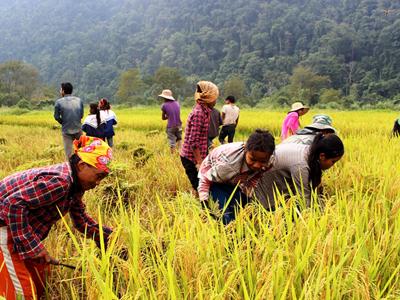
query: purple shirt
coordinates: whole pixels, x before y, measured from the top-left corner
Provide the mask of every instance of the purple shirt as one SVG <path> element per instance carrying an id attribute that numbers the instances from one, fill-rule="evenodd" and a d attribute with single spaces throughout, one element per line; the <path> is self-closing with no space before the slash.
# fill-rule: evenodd
<path id="1" fill-rule="evenodd" d="M 167 100 L 169 101 L 164 102 L 162 106 L 161 107 L 162 112 L 163 112 L 167 115 L 168 119 L 167 128 L 177 127 L 182 125 L 182 123 L 180 117 L 180 106 L 178 102 L 177 101 L 173 101 Z"/>

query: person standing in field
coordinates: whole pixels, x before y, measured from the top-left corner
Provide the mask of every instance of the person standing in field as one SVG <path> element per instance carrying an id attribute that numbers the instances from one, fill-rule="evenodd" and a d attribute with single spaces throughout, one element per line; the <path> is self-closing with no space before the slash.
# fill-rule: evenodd
<path id="1" fill-rule="evenodd" d="M 399 137 L 400 135 L 400 118 L 398 119 L 396 119 L 393 126 L 391 134 L 391 137 Z"/>
<path id="2" fill-rule="evenodd" d="M 0 298 L 13 299 L 40 299 L 44 293 L 47 275 L 51 264 L 58 265 L 58 261 L 50 255 L 43 243 L 51 229 L 61 217 L 68 213 L 74 225 L 79 231 L 95 241 L 99 248 L 103 239 L 105 247 L 112 229 L 103 225 L 101 235 L 99 224 L 90 217 L 85 211 L 85 205 L 82 199 L 85 192 L 96 187 L 110 172 L 108 165 L 112 158 L 112 150 L 105 142 L 100 139 L 82 135 L 79 140 L 74 141 L 74 154 L 70 156 L 69 162 L 19 172 L 9 176 L 0 181 Z"/>
<path id="3" fill-rule="evenodd" d="M 213 106 L 210 116 L 210 120 L 208 136 L 208 147 L 210 150 L 213 146 L 213 140 L 217 137 L 219 136 L 219 129 L 222 124 L 222 118 L 220 113 L 219 110 L 214 107 Z"/>
<path id="4" fill-rule="evenodd" d="M 64 83 L 61 83 L 60 93 L 62 97 L 56 101 L 54 109 L 54 119 L 62 125 L 62 134 L 65 154 L 68 160 L 72 153 L 72 144 L 75 139 L 79 139 L 82 133 L 81 125 L 81 119 L 83 118 L 84 112 L 83 103 L 79 97 L 72 96 L 73 88 L 72 84 L 68 82 Z"/>
<path id="5" fill-rule="evenodd" d="M 229 223 L 235 219 L 235 211 L 238 207 L 246 205 L 263 173 L 267 171 L 272 165 L 273 155 L 275 148 L 274 137 L 267 131 L 258 129 L 251 134 L 246 143 L 240 142 L 225 144 L 216 148 L 205 158 L 200 167 L 199 174 L 199 184 L 198 191 L 200 200 L 205 208 L 208 204 L 210 196 L 213 201 L 217 202 L 219 209 L 224 212 L 222 220 L 225 225 Z"/>
<path id="6" fill-rule="evenodd" d="M 228 143 L 232 143 L 234 138 L 236 128 L 238 124 L 239 118 L 239 109 L 237 105 L 235 105 L 236 100 L 234 96 L 228 96 L 225 100 L 225 104 L 221 110 L 223 125 L 219 136 L 219 140 L 221 144 L 225 144 L 225 138 L 228 137 Z"/>
<path id="7" fill-rule="evenodd" d="M 282 144 L 287 143 L 293 143 L 300 144 L 311 145 L 316 135 L 321 132 L 324 135 L 333 134 L 337 133 L 334 127 L 332 127 L 332 119 L 327 115 L 321 114 L 313 116 L 313 123 L 307 126 L 303 129 L 297 130 L 295 134 L 282 141 Z"/>
<path id="8" fill-rule="evenodd" d="M 282 125 L 281 140 L 282 141 L 289 137 L 290 136 L 294 135 L 299 128 L 300 126 L 299 117 L 304 115 L 305 114 L 309 111 L 309 107 L 305 106 L 300 102 L 295 102 L 294 104 L 293 102 L 291 109 L 288 113 L 284 120 Z"/>
<path id="9" fill-rule="evenodd" d="M 276 147 L 274 163 L 272 168 L 268 172 L 264 173 L 255 190 L 256 197 L 267 210 L 276 210 L 278 196 L 283 195 L 285 198 L 291 195 L 298 195 L 300 199 L 304 199 L 306 207 L 312 206 L 312 194 L 316 192 L 320 187 L 322 175 L 323 171 L 327 170 L 340 160 L 344 154 L 344 146 L 340 138 L 334 134 L 325 135 L 318 133 L 310 146 L 301 144 L 290 144 L 292 143 L 281 144 Z"/>
<path id="10" fill-rule="evenodd" d="M 170 147 L 171 153 L 174 153 L 177 148 L 179 152 L 182 138 L 182 124 L 180 114 L 180 106 L 178 101 L 174 98 L 171 90 L 166 89 L 158 96 L 164 100 L 164 102 L 161 107 L 162 115 L 162 120 L 168 120 L 166 129 L 167 137 Z"/>
<path id="11" fill-rule="evenodd" d="M 117 125 L 117 119 L 116 115 L 112 109 L 111 111 L 111 106 L 108 100 L 104 98 L 102 98 L 99 102 L 98 107 L 100 111 L 100 118 L 105 121 L 104 136 L 107 142 L 110 147 L 113 147 L 114 143 L 113 142 L 113 138 L 115 134 L 114 130 L 114 126 Z"/>
<path id="12" fill-rule="evenodd" d="M 199 182 L 198 175 L 198 170 L 203 160 L 207 156 L 208 150 L 208 134 L 211 111 L 215 104 L 219 95 L 219 89 L 214 83 L 207 81 L 199 81 L 196 86 L 196 89 L 194 97 L 196 103 L 192 111 L 189 115 L 187 121 L 184 140 L 182 148 L 180 152 L 181 161 L 195 194 L 197 194 L 197 190 Z"/>
<path id="13" fill-rule="evenodd" d="M 89 114 L 84 120 L 82 127 L 82 131 L 86 133 L 87 136 L 96 137 L 100 138 L 104 140 L 105 139 L 104 134 L 105 127 L 105 123 L 104 119 L 101 119 L 100 112 L 98 108 L 98 104 L 96 103 L 91 103 L 89 106 Z"/>

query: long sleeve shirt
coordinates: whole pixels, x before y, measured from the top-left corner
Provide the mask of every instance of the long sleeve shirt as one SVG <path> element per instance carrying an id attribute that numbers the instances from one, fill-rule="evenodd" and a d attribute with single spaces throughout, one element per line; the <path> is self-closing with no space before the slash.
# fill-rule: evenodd
<path id="1" fill-rule="evenodd" d="M 199 172 L 199 188 L 198 186 L 199 197 L 201 201 L 207 201 L 209 198 L 209 193 L 212 182 L 229 184 L 234 186 L 238 184 L 242 192 L 249 196 L 251 195 L 264 171 L 253 172 L 249 169 L 245 161 L 245 148 L 244 143 L 239 142 L 222 145 L 216 148 L 205 158 L 201 165 Z"/>
<path id="2" fill-rule="evenodd" d="M 74 181 L 69 163 L 64 163 L 46 167 L 32 169 L 16 173 L 7 177 L 0 181 L 0 226 L 6 226 L 10 229 L 14 245 L 14 249 L 22 259 L 33 258 L 45 248 L 42 242 L 47 236 L 52 226 L 68 212 L 72 220 L 75 227 L 81 232 L 92 238 L 98 243 L 100 238 L 99 231 L 99 224 L 90 217 L 85 211 L 85 205 L 82 200 L 84 192 L 80 191 L 75 188 Z M 103 228 L 105 243 L 112 230 L 105 226 Z"/>
<path id="3" fill-rule="evenodd" d="M 267 210 L 274 210 L 276 206 L 275 200 L 277 196 L 276 191 L 286 196 L 293 194 L 297 194 L 304 197 L 307 206 L 310 206 L 311 200 L 311 189 L 309 179 L 309 167 L 307 161 L 309 150 L 309 146 L 300 144 L 287 143 L 278 145 L 275 150 L 275 158 L 273 166 L 269 171 L 264 173 L 255 190 L 256 197 Z"/>
<path id="4" fill-rule="evenodd" d="M 197 104 L 189 115 L 187 121 L 184 140 L 180 154 L 181 156 L 186 158 L 190 160 L 195 163 L 197 163 L 195 160 L 193 150 L 196 149 L 200 149 L 200 155 L 202 160 L 207 156 L 208 148 L 208 134 L 210 118 L 211 109 L 205 105 Z"/>
<path id="5" fill-rule="evenodd" d="M 298 130 L 300 126 L 299 120 L 299 116 L 297 112 L 291 112 L 287 114 L 282 125 L 281 139 L 282 141 L 287 138 Z"/>
<path id="6" fill-rule="evenodd" d="M 84 112 L 83 103 L 80 98 L 73 96 L 65 96 L 65 97 L 58 99 L 55 104 L 54 111 L 54 119 L 62 125 L 62 132 L 68 134 L 73 134 L 77 133 L 81 131 L 81 119 L 83 118 Z"/>

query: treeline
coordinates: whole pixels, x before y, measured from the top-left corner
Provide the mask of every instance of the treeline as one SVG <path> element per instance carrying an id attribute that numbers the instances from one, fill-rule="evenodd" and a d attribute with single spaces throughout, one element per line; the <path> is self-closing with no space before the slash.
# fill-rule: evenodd
<path id="1" fill-rule="evenodd" d="M 72 81 L 81 95 L 86 101 L 105 96 L 116 102 L 134 105 L 152 103 L 162 88 L 171 87 L 180 99 L 187 99 L 192 96 L 194 83 L 200 79 L 212 80 L 221 87 L 222 95 L 233 93 L 243 102 L 252 105 L 284 105 L 298 99 L 312 105 L 353 108 L 381 103 L 395 104 L 400 101 L 400 2 L 387 0 L 234 0 L 230 1 L 160 0 L 101 0 L 93 1 L 9 0 L 0 4 L 0 61 L 21 60 L 36 66 L 43 82 L 56 86 L 63 81 Z"/>

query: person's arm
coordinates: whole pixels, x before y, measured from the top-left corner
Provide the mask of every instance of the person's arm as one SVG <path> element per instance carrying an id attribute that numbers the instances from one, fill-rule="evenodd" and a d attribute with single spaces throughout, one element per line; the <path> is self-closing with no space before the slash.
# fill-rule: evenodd
<path id="1" fill-rule="evenodd" d="M 20 189 L 9 196 L 4 201 L 7 203 L 6 208 L 7 212 L 5 222 L 10 230 L 17 252 L 22 259 L 35 258 L 43 258 L 48 261 L 48 254 L 40 239 L 35 233 L 29 222 L 28 215 L 35 212 L 32 210 L 48 206 L 64 198 L 68 192 L 68 184 L 64 179 L 54 176 L 45 176 L 34 181 L 25 183 Z"/>
<path id="2" fill-rule="evenodd" d="M 288 131 L 288 137 L 290 134 L 290 136 L 295 134 L 299 127 L 299 125 L 298 116 L 291 116 L 288 121 L 287 125 Z"/>
<path id="3" fill-rule="evenodd" d="M 206 159 L 201 165 L 199 171 L 199 181 L 198 192 L 200 201 L 204 202 L 208 201 L 210 189 L 212 182 L 208 177 L 207 174 L 211 166 Z"/>
<path id="4" fill-rule="evenodd" d="M 54 108 L 54 118 L 58 123 L 62 124 L 61 108 L 59 102 L 57 101 Z"/>
<path id="5" fill-rule="evenodd" d="M 167 120 L 168 118 L 167 114 L 163 111 L 162 112 L 162 120 Z"/>
<path id="6" fill-rule="evenodd" d="M 86 233 L 86 237 L 91 238 L 95 241 L 98 247 L 100 247 L 100 233 L 99 224 L 88 215 L 85 210 L 85 205 L 82 201 L 82 195 L 76 195 L 70 210 L 70 215 L 74 225 L 76 229 L 82 233 Z M 102 226 L 103 230 L 103 234 L 104 244 L 106 248 L 109 236 L 112 232 L 112 229 L 106 226 Z"/>
<path id="7" fill-rule="evenodd" d="M 82 99 L 80 102 L 80 108 L 81 112 L 80 116 L 81 120 L 84 116 L 84 107 Z"/>
<path id="8" fill-rule="evenodd" d="M 236 120 L 235 128 L 238 124 L 239 120 L 239 115 Z"/>
<path id="9" fill-rule="evenodd" d="M 202 158 L 201 157 L 199 140 L 200 140 L 202 130 L 201 130 L 205 125 L 205 123 L 200 113 L 196 112 L 192 114 L 192 117 L 190 121 L 192 124 L 189 135 L 189 139 L 188 142 L 193 152 L 196 163 L 196 167 L 198 168 L 202 162 Z"/>

